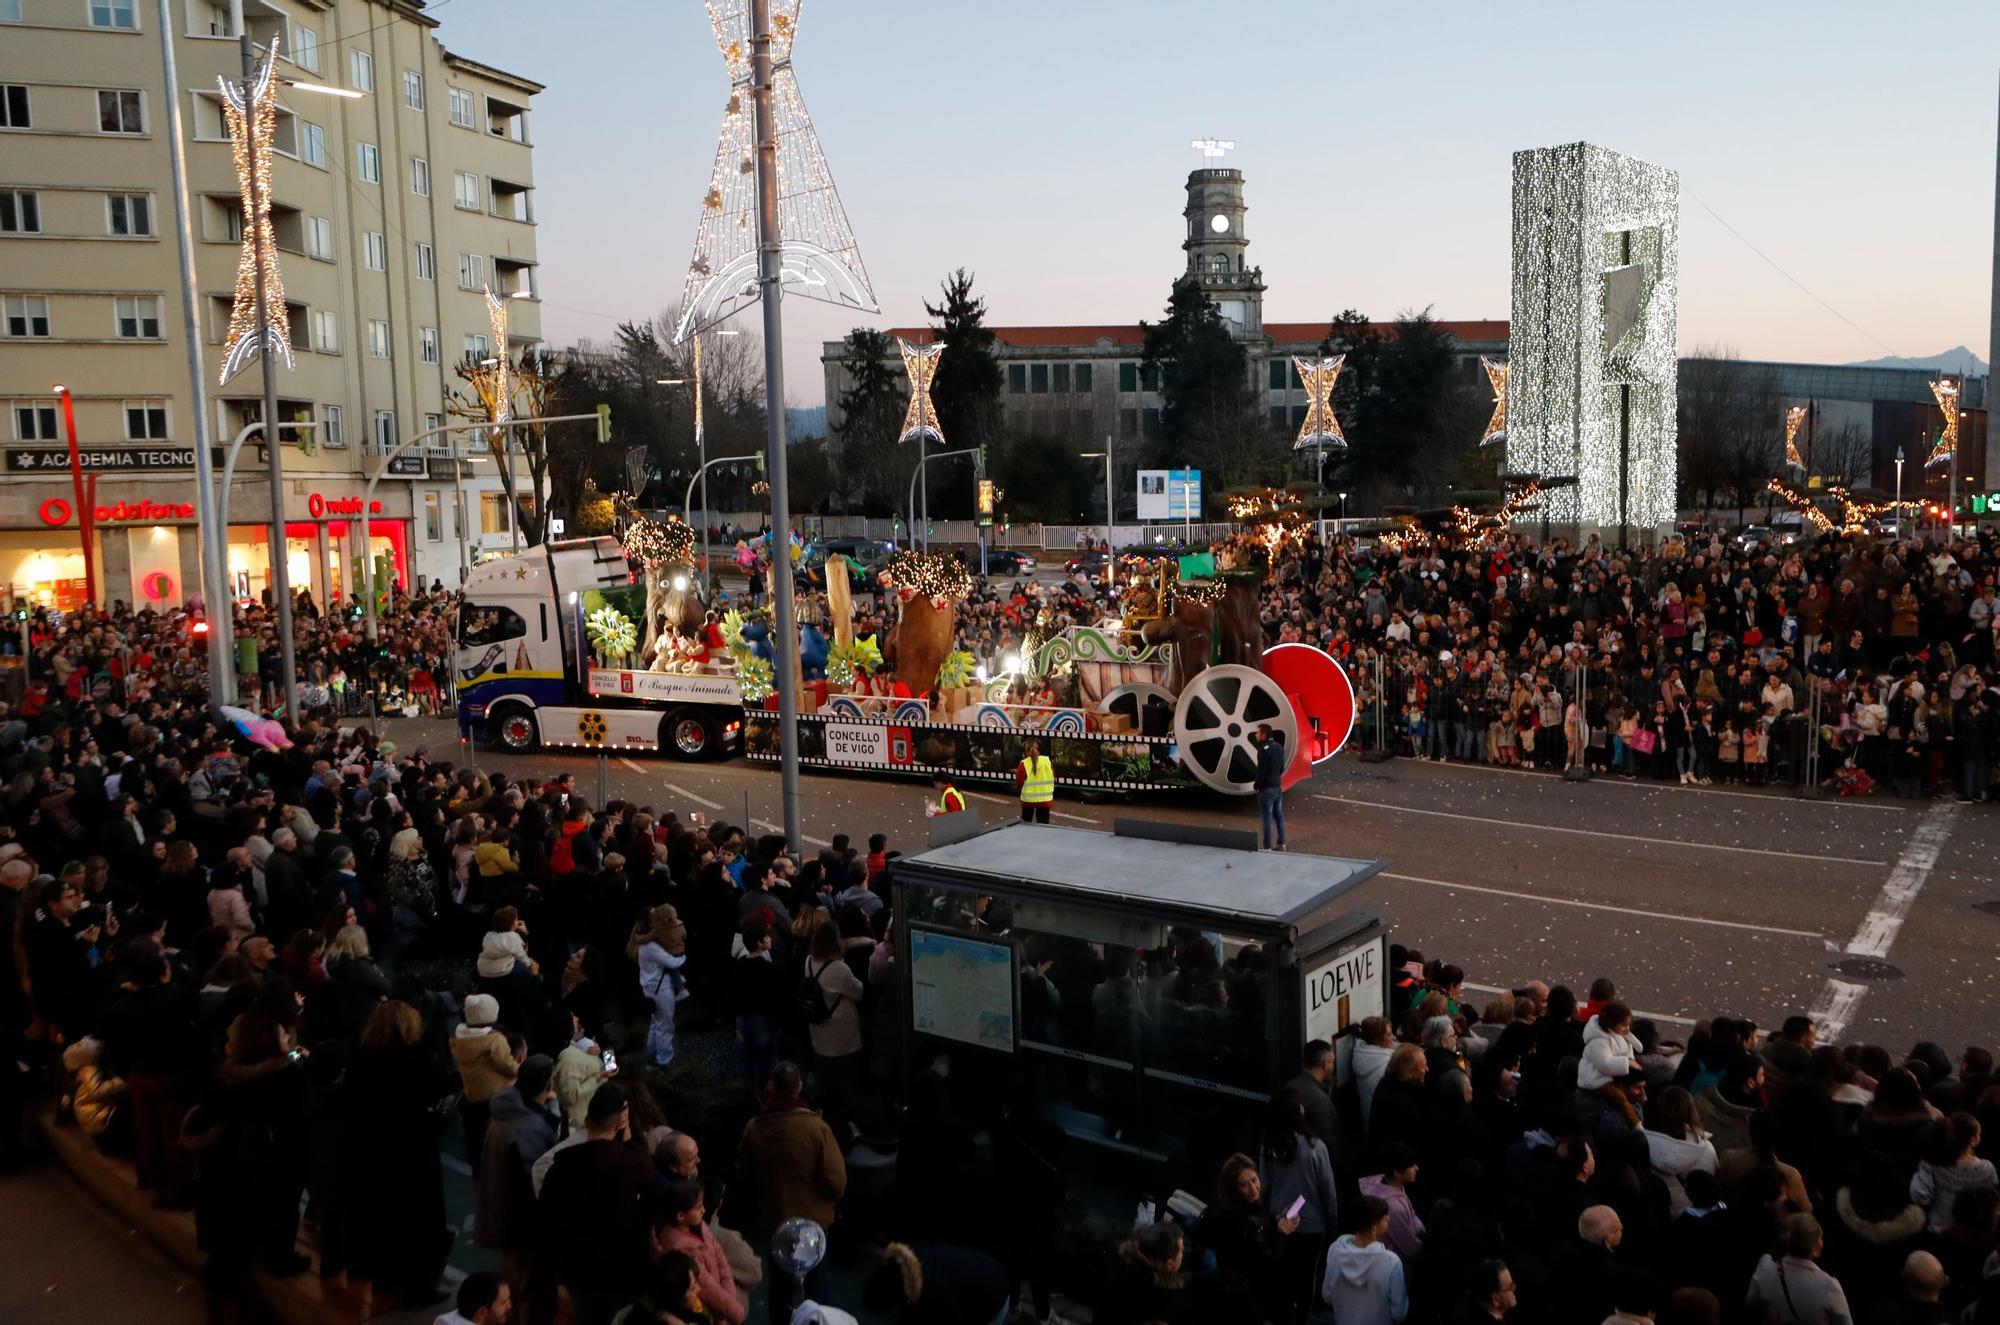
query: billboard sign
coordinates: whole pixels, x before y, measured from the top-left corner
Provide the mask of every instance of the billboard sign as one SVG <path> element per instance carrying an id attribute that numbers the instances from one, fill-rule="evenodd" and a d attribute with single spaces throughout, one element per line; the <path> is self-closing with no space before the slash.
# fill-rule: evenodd
<path id="1" fill-rule="evenodd" d="M 1186 520 L 1200 517 L 1202 472 L 1197 469 L 1172 469 L 1168 470 L 1141 470 L 1137 472 L 1137 515 L 1140 520 Z"/>

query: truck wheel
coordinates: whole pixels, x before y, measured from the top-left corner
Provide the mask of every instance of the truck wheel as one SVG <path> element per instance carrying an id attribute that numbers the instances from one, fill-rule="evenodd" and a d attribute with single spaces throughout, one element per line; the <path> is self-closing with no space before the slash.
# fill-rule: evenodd
<path id="1" fill-rule="evenodd" d="M 494 725 L 499 746 L 508 753 L 523 754 L 533 752 L 539 744 L 537 722 L 529 710 L 519 707 L 508 707 Z"/>
<path id="2" fill-rule="evenodd" d="M 712 757 L 720 742 L 720 735 L 713 720 L 706 715 L 692 709 L 675 712 L 666 719 L 663 746 L 676 758 L 688 761 L 700 761 Z"/>

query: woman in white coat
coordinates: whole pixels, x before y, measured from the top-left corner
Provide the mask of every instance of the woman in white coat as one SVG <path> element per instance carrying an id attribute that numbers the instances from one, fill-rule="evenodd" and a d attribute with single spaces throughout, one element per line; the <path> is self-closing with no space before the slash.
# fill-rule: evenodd
<path id="1" fill-rule="evenodd" d="M 686 996 L 685 980 L 680 973 L 686 964 L 686 928 L 672 905 L 661 904 L 642 916 L 628 943 L 628 953 L 638 962 L 640 989 L 653 1008 L 647 1039 L 648 1058 L 655 1066 L 666 1067 L 673 1061 L 677 1002 Z"/>
<path id="2" fill-rule="evenodd" d="M 1712 1141 L 1701 1125 L 1693 1098 L 1687 1090 L 1677 1086 L 1667 1086 L 1653 1103 L 1651 1124 L 1643 1129 L 1654 1172 L 1661 1177 L 1668 1191 L 1672 1216 L 1679 1216 L 1689 1204 L 1682 1178 L 1697 1169 L 1713 1175 L 1718 1172 L 1718 1156 Z"/>

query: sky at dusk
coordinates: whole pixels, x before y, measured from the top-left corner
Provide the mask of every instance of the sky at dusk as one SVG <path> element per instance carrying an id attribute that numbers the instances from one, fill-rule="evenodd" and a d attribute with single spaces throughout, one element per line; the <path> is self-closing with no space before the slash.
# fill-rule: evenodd
<path id="1" fill-rule="evenodd" d="M 1584 139 L 1681 172 L 1681 346 L 1731 345 L 1745 357 L 1836 362 L 1988 346 L 2000 6 L 1945 0 L 1911 11 L 1855 2 L 1380 4 L 1165 0 L 936 0 L 808 0 L 794 63 L 884 313 L 866 320 L 799 299 L 785 301 L 787 397 L 797 405 L 821 403 L 820 346 L 862 320 L 881 327 L 916 323 L 944 273 L 970 267 L 995 325 L 1129 322 L 1157 317 L 1181 265 L 1183 187 L 1196 136 L 1234 139 L 1246 183 L 1251 260 L 1264 268 L 1267 321 L 1319 321 L 1351 306 L 1380 319 L 1429 305 L 1442 320 L 1508 316 L 1510 153 Z M 686 269 L 728 85 L 702 6 L 691 0 L 448 0 L 431 5 L 448 48 L 548 84 L 533 117 L 545 337 L 563 346 L 672 307 Z M 1757 255 L 1751 245 L 1856 325 L 1849 325 Z"/>

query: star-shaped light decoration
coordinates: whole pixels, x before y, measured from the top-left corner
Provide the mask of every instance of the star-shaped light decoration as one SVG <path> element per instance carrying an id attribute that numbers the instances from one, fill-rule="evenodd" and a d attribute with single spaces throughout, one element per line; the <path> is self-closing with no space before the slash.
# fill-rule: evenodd
<path id="1" fill-rule="evenodd" d="M 279 52 L 279 38 L 273 35 L 264 62 L 247 90 L 240 81 L 219 78 L 225 119 L 242 203 L 242 245 L 220 379 L 224 384 L 261 352 L 275 352 L 289 369 L 293 366 L 285 295 L 270 216 L 272 144 L 277 121 L 275 67 Z M 266 318 L 259 326 L 256 301 L 261 282 Z"/>
<path id="2" fill-rule="evenodd" d="M 1955 455 L 1958 442 L 1960 417 L 1960 382 L 1950 378 L 1942 378 L 1929 384 L 1944 418 L 1944 426 L 1938 441 L 1925 462 L 1926 469 L 1950 462 Z"/>
<path id="3" fill-rule="evenodd" d="M 1803 406 L 1792 406 L 1787 409 L 1785 417 L 1785 431 L 1786 465 L 1804 471 L 1807 467 L 1803 458 L 1796 445 L 1796 436 L 1807 415 L 1807 408 Z"/>
<path id="4" fill-rule="evenodd" d="M 1312 360 L 1293 358 L 1293 365 L 1310 397 L 1307 413 L 1295 442 L 1295 449 L 1330 446 L 1343 447 L 1347 444 L 1329 398 L 1344 363 L 1344 354 Z"/>
<path id="5" fill-rule="evenodd" d="M 1490 382 L 1494 395 L 1494 406 L 1493 413 L 1486 426 L 1479 444 L 1485 446 L 1505 441 L 1507 426 L 1507 391 L 1510 368 L 1507 361 L 1481 356 L 1480 362 Z"/>
<path id="6" fill-rule="evenodd" d="M 910 399 L 899 442 L 923 438 L 942 446 L 944 438 L 931 395 L 931 390 L 944 344 L 940 341 L 918 346 L 898 338 L 897 342 L 911 385 Z"/>

